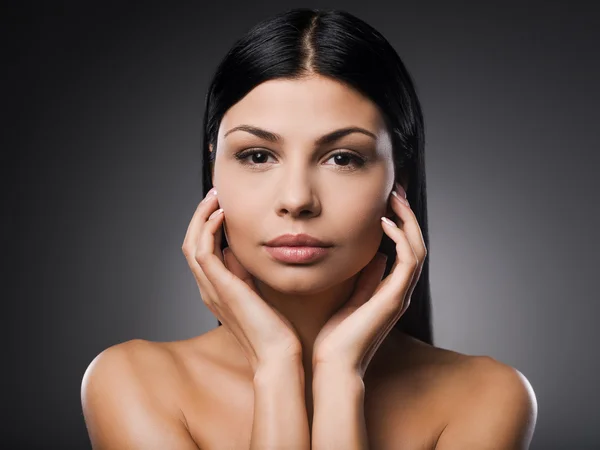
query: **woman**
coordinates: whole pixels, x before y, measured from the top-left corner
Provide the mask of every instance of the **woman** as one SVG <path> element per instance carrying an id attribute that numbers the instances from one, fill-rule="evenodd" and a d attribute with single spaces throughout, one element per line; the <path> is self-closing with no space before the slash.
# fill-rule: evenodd
<path id="1" fill-rule="evenodd" d="M 208 91 L 204 121 L 204 196 L 188 227 L 182 249 L 199 286 L 202 300 L 222 325 L 193 339 L 160 343 L 136 339 L 108 348 L 92 361 L 82 382 L 82 405 L 93 448 L 172 449 L 323 448 L 348 449 L 527 449 L 533 433 L 537 408 L 532 388 L 519 371 L 487 356 L 470 356 L 434 346 L 431 331 L 424 151 L 424 129 L 421 109 L 411 79 L 395 50 L 375 29 L 345 11 L 294 9 L 258 24 L 237 42 L 218 67 Z"/>

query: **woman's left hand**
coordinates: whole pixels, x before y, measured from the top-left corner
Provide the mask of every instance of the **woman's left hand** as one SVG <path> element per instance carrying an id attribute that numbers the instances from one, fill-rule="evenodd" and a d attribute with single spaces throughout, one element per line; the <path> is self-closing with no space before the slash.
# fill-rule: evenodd
<path id="1" fill-rule="evenodd" d="M 378 252 L 359 275 L 353 293 L 349 299 L 330 319 L 319 332 L 313 347 L 312 363 L 314 372 L 325 367 L 332 367 L 336 370 L 350 371 L 364 377 L 368 365 L 380 345 L 396 323 L 409 306 L 412 293 L 418 281 L 427 252 L 419 225 L 415 215 L 408 205 L 403 203 L 392 194 L 390 198 L 392 208 L 397 214 L 396 226 L 390 225 L 382 221 L 383 230 L 396 244 L 396 260 L 385 280 L 381 281 L 385 268 L 386 256 Z M 401 197 L 405 198 L 402 187 L 398 187 Z"/>

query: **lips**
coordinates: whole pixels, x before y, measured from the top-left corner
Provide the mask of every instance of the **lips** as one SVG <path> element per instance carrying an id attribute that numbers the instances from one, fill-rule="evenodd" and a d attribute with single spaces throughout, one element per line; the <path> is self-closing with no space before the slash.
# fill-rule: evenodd
<path id="1" fill-rule="evenodd" d="M 324 241 L 312 236 L 305 234 L 285 234 L 278 237 L 267 242 L 266 245 L 270 247 L 330 247 L 333 245 L 331 243 Z"/>
<path id="2" fill-rule="evenodd" d="M 266 246 L 263 248 L 276 260 L 283 263 L 300 264 L 312 263 L 321 260 L 327 256 L 331 249 L 327 247 L 283 246 L 278 246 L 274 247 Z"/>

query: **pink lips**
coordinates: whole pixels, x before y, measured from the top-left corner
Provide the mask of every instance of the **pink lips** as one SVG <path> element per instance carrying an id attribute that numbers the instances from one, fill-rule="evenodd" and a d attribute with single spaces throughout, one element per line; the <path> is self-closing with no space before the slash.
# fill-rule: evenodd
<path id="1" fill-rule="evenodd" d="M 290 246 L 285 246 L 275 247 L 265 246 L 266 251 L 275 259 L 282 262 L 293 263 L 307 263 L 316 261 L 326 256 L 329 251 L 329 247 Z"/>
<path id="2" fill-rule="evenodd" d="M 315 237 L 302 233 L 298 234 L 285 234 L 278 237 L 267 242 L 265 244 L 272 247 L 291 246 L 321 247 L 328 247 L 332 245 L 331 243 L 323 241 Z"/>

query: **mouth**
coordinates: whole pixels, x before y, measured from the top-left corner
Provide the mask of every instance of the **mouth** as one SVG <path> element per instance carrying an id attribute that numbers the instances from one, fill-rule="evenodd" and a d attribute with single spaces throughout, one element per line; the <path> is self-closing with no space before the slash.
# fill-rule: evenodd
<path id="1" fill-rule="evenodd" d="M 304 233 L 296 234 L 288 234 L 290 233 L 279 236 L 265 243 L 267 245 L 273 247 L 292 247 L 296 246 L 303 247 L 329 247 L 333 245 L 329 242 L 325 242 L 317 238 Z"/>
<path id="2" fill-rule="evenodd" d="M 331 247 L 305 246 L 266 246 L 264 247 L 271 257 L 280 262 L 302 264 L 310 263 L 321 260 L 328 255 Z"/>

